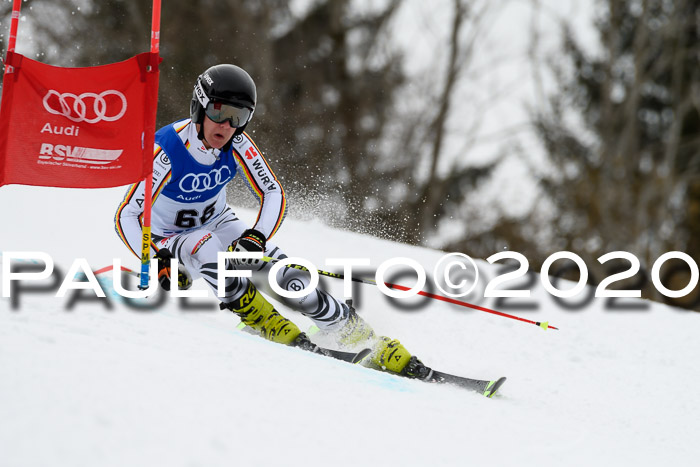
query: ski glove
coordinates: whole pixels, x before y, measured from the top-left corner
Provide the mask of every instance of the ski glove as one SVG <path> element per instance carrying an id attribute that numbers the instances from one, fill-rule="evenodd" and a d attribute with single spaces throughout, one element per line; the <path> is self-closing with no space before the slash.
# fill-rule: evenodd
<path id="1" fill-rule="evenodd" d="M 229 251 L 238 252 L 264 252 L 266 247 L 266 238 L 262 233 L 254 229 L 249 229 L 244 231 L 240 238 L 234 240 L 229 249 Z M 237 258 L 232 260 L 236 266 L 258 266 L 262 265 L 263 261 L 259 259 L 243 258 Z"/>
<path id="2" fill-rule="evenodd" d="M 171 261 L 174 257 L 170 251 L 166 248 L 161 248 L 154 257 L 158 259 L 158 281 L 160 286 L 166 291 L 170 291 L 171 287 Z M 192 285 L 192 277 L 182 264 L 178 264 L 178 289 L 183 290 L 189 289 Z"/>

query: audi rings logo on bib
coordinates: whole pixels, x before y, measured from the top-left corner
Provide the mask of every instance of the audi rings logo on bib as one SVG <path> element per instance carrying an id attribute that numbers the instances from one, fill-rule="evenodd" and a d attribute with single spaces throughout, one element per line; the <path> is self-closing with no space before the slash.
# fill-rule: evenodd
<path id="1" fill-rule="evenodd" d="M 184 193 L 203 192 L 214 189 L 222 185 L 225 185 L 232 177 L 231 170 L 226 166 L 224 166 L 219 169 L 214 169 L 208 173 L 192 174 L 188 174 L 183 177 L 179 183 L 179 187 Z"/>
<path id="2" fill-rule="evenodd" d="M 101 121 L 112 122 L 122 119 L 127 109 L 127 99 L 121 92 L 114 90 L 107 90 L 100 93 L 87 92 L 79 94 L 67 93 L 61 93 L 52 89 L 43 98 L 44 109 L 51 114 L 63 116 L 74 122 L 82 122 L 93 124 Z"/>

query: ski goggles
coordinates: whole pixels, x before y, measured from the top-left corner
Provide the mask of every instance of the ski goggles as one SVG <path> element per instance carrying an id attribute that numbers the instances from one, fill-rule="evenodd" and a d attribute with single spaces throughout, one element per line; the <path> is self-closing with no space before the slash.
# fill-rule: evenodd
<path id="1" fill-rule="evenodd" d="M 249 122 L 252 116 L 253 112 L 251 109 L 244 107 L 239 107 L 232 105 L 219 102 L 212 102 L 210 101 L 205 108 L 205 113 L 209 119 L 216 123 L 222 123 L 228 120 L 232 128 L 238 128 L 243 126 Z"/>

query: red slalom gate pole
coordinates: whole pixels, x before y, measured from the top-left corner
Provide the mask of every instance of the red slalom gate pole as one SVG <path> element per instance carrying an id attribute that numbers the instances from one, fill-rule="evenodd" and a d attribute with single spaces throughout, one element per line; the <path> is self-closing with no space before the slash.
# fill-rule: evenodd
<path id="1" fill-rule="evenodd" d="M 10 34 L 8 42 L 8 52 L 14 52 L 16 45 L 19 17 L 20 19 L 21 4 L 21 0 L 14 0 L 13 3 L 11 19 Z"/>
<path id="2" fill-rule="evenodd" d="M 21 4 L 21 0 L 13 0 L 13 3 L 11 16 L 10 31 L 6 56 L 15 51 L 17 38 L 19 18 L 20 18 Z M 14 68 L 12 66 L 5 64 L 4 75 L 9 74 L 14 72 Z"/>
<path id="3" fill-rule="evenodd" d="M 150 253 L 151 245 L 151 223 L 153 176 L 152 172 L 153 162 L 152 157 L 150 157 L 150 168 L 149 172 L 144 180 L 144 204 L 142 234 L 141 269 L 140 282 L 139 288 L 143 290 L 147 289 L 149 285 Z M 160 36 L 161 0 L 153 0 L 152 9 L 152 18 L 150 51 L 154 58 L 152 64 L 153 67 L 157 67 L 158 63 Z M 145 142 L 149 150 L 147 154 L 151 154 L 153 146 L 153 140 Z"/>
<path id="4" fill-rule="evenodd" d="M 161 0 L 154 0 L 152 10 L 152 17 L 151 40 L 151 53 L 159 53 L 160 35 L 161 8 Z"/>

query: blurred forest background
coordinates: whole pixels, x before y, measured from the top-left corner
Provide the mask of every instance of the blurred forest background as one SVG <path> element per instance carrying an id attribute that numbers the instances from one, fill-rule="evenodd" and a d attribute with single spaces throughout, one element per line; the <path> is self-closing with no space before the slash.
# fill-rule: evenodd
<path id="1" fill-rule="evenodd" d="M 249 130 L 267 156 L 290 197 L 291 216 L 316 216 L 329 224 L 395 240 L 486 258 L 507 248 L 524 254 L 535 271 L 551 253 L 564 249 L 580 255 L 592 271 L 589 281 L 595 284 L 611 273 L 611 264 L 600 265 L 599 256 L 618 249 L 631 252 L 641 260 L 642 271 L 625 283 L 651 298 L 662 299 L 645 275 L 662 252 L 678 250 L 700 259 L 700 0 L 595 0 L 591 28 L 597 35 L 594 48 L 576 35 L 577 16 L 555 16 L 556 48 L 544 49 L 536 15 L 548 15 L 546 0 L 445 0 L 426 2 L 440 19 L 439 28 L 426 35 L 418 23 L 413 44 L 396 41 L 401 20 L 416 1 L 286 0 L 165 0 L 162 15 L 159 126 L 187 116 L 194 78 L 209 66 L 225 61 L 247 69 L 258 85 L 259 103 Z M 149 49 L 150 2 L 142 0 L 24 0 L 18 45 L 30 45 L 32 58 L 58 66 L 92 66 L 122 60 Z M 504 89 L 485 95 L 474 92 L 473 81 L 488 75 L 491 69 L 517 60 L 535 84 L 535 104 L 513 99 Z M 499 12 L 514 2 L 526 6 L 530 14 L 517 25 L 525 53 L 515 59 L 491 49 L 484 39 L 499 20 Z M 489 109 L 507 99 L 527 117 L 518 125 L 488 131 L 490 155 L 484 157 L 482 127 Z M 689 281 L 688 265 L 669 262 L 663 272 L 668 287 L 681 290 Z M 0 3 L 2 49 L 6 47 L 11 1 Z M 699 309 L 700 295 L 697 290 L 674 304 Z M 231 192 L 233 203 L 251 203 L 249 195 Z M 612 268 L 627 269 L 630 264 L 623 261 Z M 511 72 L 512 82 L 525 79 Z"/>

